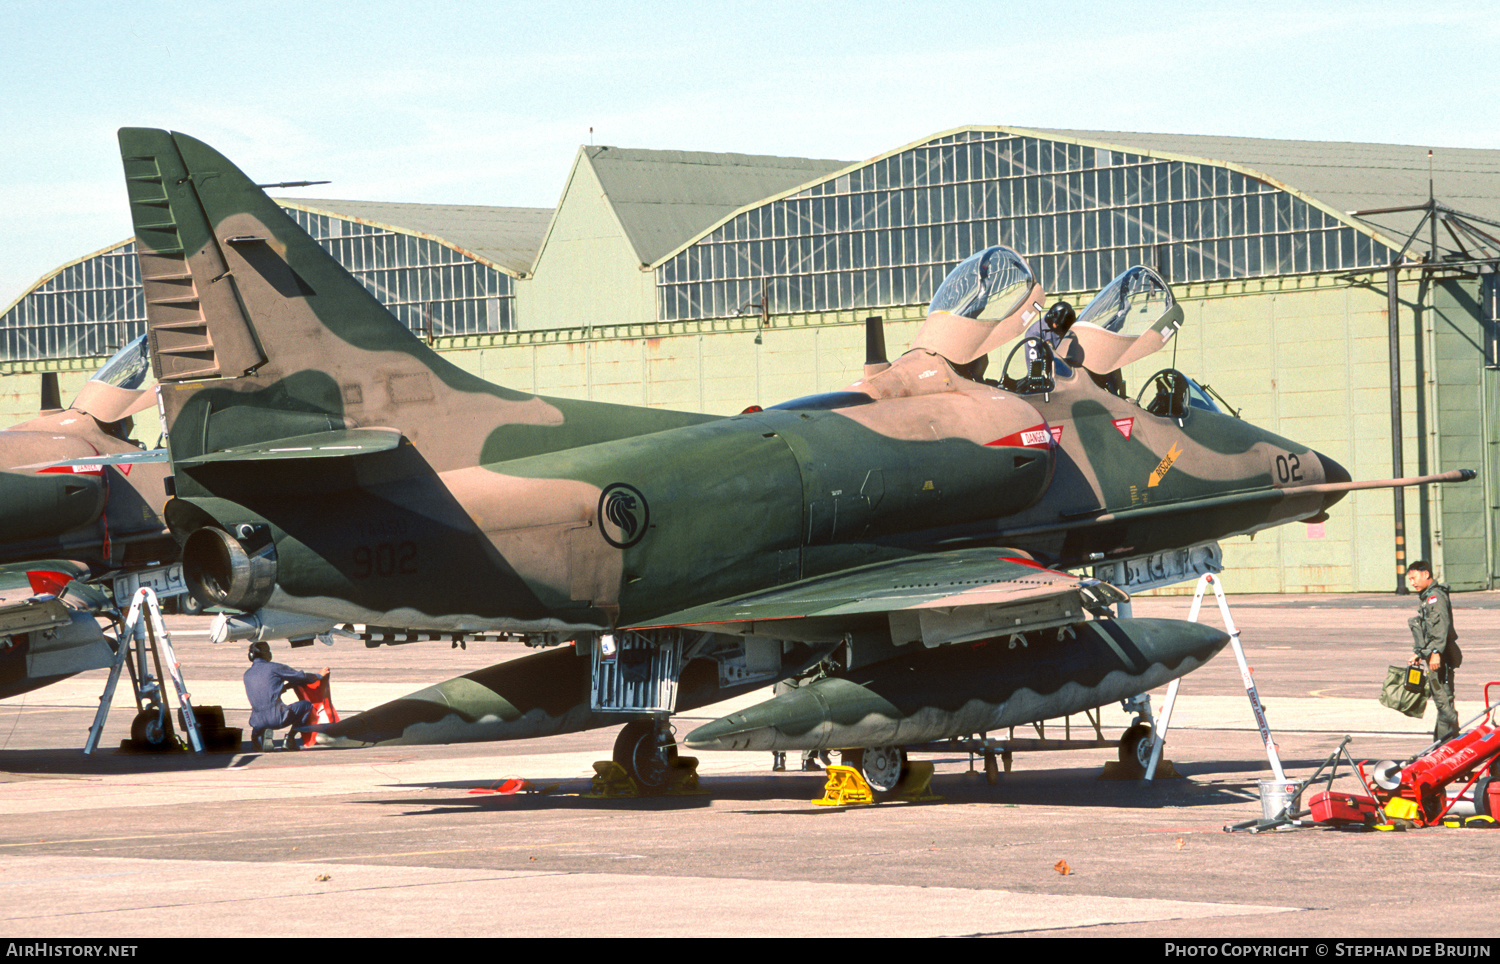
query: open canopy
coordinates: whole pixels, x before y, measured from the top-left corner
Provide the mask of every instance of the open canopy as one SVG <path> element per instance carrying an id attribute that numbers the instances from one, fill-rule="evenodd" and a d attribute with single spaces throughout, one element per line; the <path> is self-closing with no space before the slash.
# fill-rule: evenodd
<path id="1" fill-rule="evenodd" d="M 929 307 L 927 318 L 912 344 L 912 348 L 932 351 L 957 364 L 967 364 L 1021 335 L 1040 311 L 1045 295 L 1026 261 L 1014 251 L 1004 246 L 993 246 L 973 255 L 953 269 L 938 289 Z"/>

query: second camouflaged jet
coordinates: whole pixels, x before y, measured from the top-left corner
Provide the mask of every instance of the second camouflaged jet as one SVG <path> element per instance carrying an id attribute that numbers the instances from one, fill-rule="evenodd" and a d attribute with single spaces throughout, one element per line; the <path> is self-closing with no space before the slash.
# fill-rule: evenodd
<path id="1" fill-rule="evenodd" d="M 1159 279 L 1129 275 L 1054 346 L 1042 332 L 1025 342 L 1025 369 L 1001 383 L 981 381 L 986 353 L 1025 334 L 1043 306 L 1042 288 L 1016 253 L 994 247 L 961 264 L 942 287 L 913 349 L 890 364 L 876 357 L 852 388 L 727 418 L 536 396 L 495 386 L 457 368 L 414 337 L 226 158 L 190 136 L 130 128 L 119 133 L 177 491 L 165 514 L 199 600 L 243 611 L 227 634 L 298 638 L 344 623 L 375 640 L 509 633 L 544 651 L 457 678 L 328 728 L 323 740 L 346 745 L 523 738 L 624 722 L 615 755 L 643 785 L 661 785 L 672 751 L 670 715 L 791 676 L 817 677 L 811 685 L 693 732 L 689 744 L 749 749 L 839 748 L 862 753 L 876 786 L 894 784 L 905 745 L 1049 718 L 1130 697 L 1193 670 L 1227 643 L 1223 633 L 1188 622 L 1112 618 L 1119 589 L 1052 570 L 1175 549 L 1321 514 L 1357 483 L 1319 453 L 1204 407 L 1184 378 L 1161 377 L 1162 399 L 1143 408 L 1102 388 L 1094 379 L 1168 341 L 1182 316 Z M 1153 314 L 1139 337 L 1118 329 L 1143 311 Z"/>
<path id="2" fill-rule="evenodd" d="M 113 608 L 106 590 L 82 585 L 68 586 L 72 579 L 109 583 L 122 574 L 132 582 L 182 590 L 175 564 L 179 550 L 161 518 L 167 462 L 164 453 L 145 450 L 129 439 L 133 415 L 154 403 L 154 395 L 146 390 L 149 362 L 144 334 L 119 350 L 85 384 L 68 408 L 62 407 L 54 381 L 44 382 L 42 411 L 34 418 L 0 432 L 0 574 L 28 575 L 34 590 L 48 596 L 0 606 L 0 698 L 13 696 L 113 662 L 114 652 L 92 614 Z"/>

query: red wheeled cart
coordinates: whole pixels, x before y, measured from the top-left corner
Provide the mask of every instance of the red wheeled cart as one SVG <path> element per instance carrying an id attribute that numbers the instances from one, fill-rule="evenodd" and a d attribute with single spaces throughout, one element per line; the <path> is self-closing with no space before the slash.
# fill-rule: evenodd
<path id="1" fill-rule="evenodd" d="M 1461 799 L 1472 800 L 1476 815 L 1500 819 L 1500 728 L 1495 719 L 1496 702 L 1491 699 L 1491 688 L 1500 686 L 1500 680 L 1485 684 L 1485 711 L 1469 721 L 1468 728 L 1448 740 L 1433 745 L 1405 764 L 1385 760 L 1367 770 L 1364 762 L 1357 767 L 1369 796 L 1324 790 L 1309 798 L 1309 810 L 1314 821 L 1320 823 L 1385 823 L 1398 821 L 1415 826 L 1439 825 Z M 1453 784 L 1461 784 L 1453 795 L 1446 791 Z"/>

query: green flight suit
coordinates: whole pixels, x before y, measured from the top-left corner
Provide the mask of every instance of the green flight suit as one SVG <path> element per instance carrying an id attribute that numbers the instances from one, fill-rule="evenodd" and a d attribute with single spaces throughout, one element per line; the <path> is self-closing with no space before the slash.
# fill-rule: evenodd
<path id="1" fill-rule="evenodd" d="M 1440 669 L 1429 674 L 1429 687 L 1432 699 L 1437 709 L 1437 720 L 1434 732 L 1435 741 L 1445 740 L 1458 732 L 1459 727 L 1454 694 L 1454 672 L 1459 661 L 1448 586 L 1435 582 L 1420 594 L 1419 613 L 1408 621 L 1414 640 L 1413 650 L 1422 660 L 1424 665 L 1430 665 L 1429 658 L 1432 653 L 1439 653 Z"/>

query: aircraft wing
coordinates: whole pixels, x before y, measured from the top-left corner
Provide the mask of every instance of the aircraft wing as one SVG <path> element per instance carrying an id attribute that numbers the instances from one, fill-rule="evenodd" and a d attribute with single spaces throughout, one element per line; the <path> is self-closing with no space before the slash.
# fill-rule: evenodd
<path id="1" fill-rule="evenodd" d="M 621 628 L 636 630 L 689 626 L 712 627 L 715 631 L 756 635 L 756 624 L 774 622 L 765 633 L 784 639 L 837 639 L 861 625 L 888 625 L 897 644 L 921 641 L 929 647 L 1081 622 L 1087 610 L 1128 600 L 1127 594 L 1107 584 L 1048 569 L 1011 550 L 968 549 L 886 561 L 820 576 L 675 612 L 646 623 Z"/>

